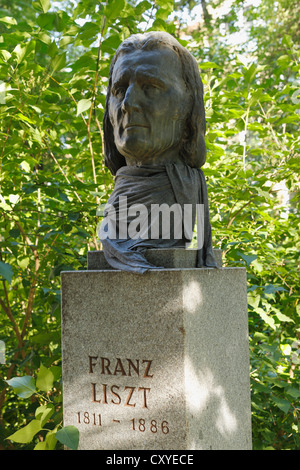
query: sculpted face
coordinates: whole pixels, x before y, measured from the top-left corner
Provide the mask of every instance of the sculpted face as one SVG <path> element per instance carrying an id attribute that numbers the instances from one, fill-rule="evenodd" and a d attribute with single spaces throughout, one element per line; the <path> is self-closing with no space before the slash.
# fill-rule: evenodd
<path id="1" fill-rule="evenodd" d="M 187 113 L 190 108 L 190 98 L 184 81 L 182 77 L 181 64 L 177 54 L 170 49 L 165 48 L 157 50 L 138 50 L 127 53 L 121 53 L 116 62 L 113 70 L 111 94 L 109 105 L 109 117 L 114 130 L 114 136 L 115 144 L 119 152 L 125 157 L 127 165 L 156 164 L 179 161 L 179 150 Z"/>

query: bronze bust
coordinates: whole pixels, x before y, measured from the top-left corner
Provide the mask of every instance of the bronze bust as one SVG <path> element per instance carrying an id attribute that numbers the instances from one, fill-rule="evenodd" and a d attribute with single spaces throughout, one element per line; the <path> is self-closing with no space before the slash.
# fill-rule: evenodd
<path id="1" fill-rule="evenodd" d="M 202 226 L 203 240 L 198 252 L 198 266 L 216 266 L 213 255 L 206 183 L 201 167 L 206 160 L 205 134 L 206 126 L 202 84 L 196 60 L 177 40 L 167 33 L 159 32 L 132 35 L 120 45 L 111 63 L 103 124 L 104 134 L 105 163 L 115 177 L 115 188 L 109 199 L 99 235 L 107 261 L 115 268 L 141 273 L 155 267 L 147 262 L 143 253 L 148 248 L 185 247 L 190 243 L 198 207 L 202 208 Z M 163 216 L 159 219 L 157 208 L 161 205 L 172 210 L 173 221 Z M 164 230 L 167 223 L 169 230 Z"/>

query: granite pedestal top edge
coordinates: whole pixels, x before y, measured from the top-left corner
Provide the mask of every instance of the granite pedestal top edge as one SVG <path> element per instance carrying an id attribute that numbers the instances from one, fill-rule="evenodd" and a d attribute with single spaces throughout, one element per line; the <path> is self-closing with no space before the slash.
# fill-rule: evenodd
<path id="1" fill-rule="evenodd" d="M 145 255 L 146 259 L 155 266 L 162 267 L 166 269 L 186 269 L 184 268 L 207 269 L 205 268 L 196 268 L 197 254 L 197 249 L 171 248 L 163 249 L 150 249 L 146 250 Z M 89 251 L 87 255 L 87 270 L 103 270 L 118 271 L 111 267 L 106 260 L 103 251 L 93 251 Z M 222 267 L 222 250 L 216 248 L 214 251 L 218 269 Z"/>
<path id="2" fill-rule="evenodd" d="M 141 276 L 145 276 L 147 274 L 162 272 L 197 272 L 195 271 L 202 272 L 211 272 L 238 271 L 242 271 L 246 272 L 246 267 L 223 267 L 211 268 L 207 267 L 203 268 L 161 268 L 163 269 L 157 268 L 153 268 L 143 274 L 114 269 L 113 268 L 109 269 L 75 270 L 61 271 L 61 275 L 68 274 L 66 275 L 73 274 L 86 274 L 109 273 L 114 273 L 116 274 L 121 273 L 125 273 L 133 275 Z"/>

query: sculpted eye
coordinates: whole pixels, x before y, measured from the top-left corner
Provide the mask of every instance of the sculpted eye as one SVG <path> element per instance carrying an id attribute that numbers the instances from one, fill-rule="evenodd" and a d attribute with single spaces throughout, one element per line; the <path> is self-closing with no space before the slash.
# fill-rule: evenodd
<path id="1" fill-rule="evenodd" d="M 142 86 L 143 91 L 146 92 L 152 92 L 158 90 L 158 86 L 154 84 L 148 83 Z"/>
<path id="2" fill-rule="evenodd" d="M 120 99 L 123 99 L 126 93 L 126 87 L 122 86 L 123 87 L 119 87 L 113 88 L 113 92 L 112 90 L 114 96 Z"/>

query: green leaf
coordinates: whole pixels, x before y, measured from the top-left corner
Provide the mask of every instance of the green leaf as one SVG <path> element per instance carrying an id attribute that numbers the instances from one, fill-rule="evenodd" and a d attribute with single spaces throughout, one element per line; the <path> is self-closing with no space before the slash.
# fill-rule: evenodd
<path id="1" fill-rule="evenodd" d="M 173 7 L 173 4 L 171 4 L 171 9 L 167 3 L 166 6 L 166 7 L 161 6 L 157 11 L 156 16 L 157 19 L 160 19 L 166 21 L 168 17 L 172 11 Z"/>
<path id="2" fill-rule="evenodd" d="M 125 0 L 110 0 L 107 5 L 105 9 L 105 16 L 111 19 L 117 18 L 120 14 L 125 6 Z"/>
<path id="3" fill-rule="evenodd" d="M 15 18 L 6 16 L 7 17 L 0 17 L 0 22 L 12 25 L 16 25 L 17 24 L 17 20 L 16 22 Z"/>
<path id="4" fill-rule="evenodd" d="M 267 340 L 267 336 L 264 334 L 260 332 L 255 332 L 253 336 L 253 340 L 252 341 L 255 345 L 258 342 Z"/>
<path id="5" fill-rule="evenodd" d="M 239 252 L 238 252 L 240 255 L 246 262 L 248 266 L 255 260 L 257 259 L 257 255 L 245 255 Z"/>
<path id="6" fill-rule="evenodd" d="M 66 196 L 68 195 L 66 195 L 59 190 L 58 191 L 59 196 L 63 201 L 68 202 L 70 202 L 69 198 Z"/>
<path id="7" fill-rule="evenodd" d="M 252 63 L 249 67 L 245 67 L 243 71 L 244 77 L 247 84 L 253 81 L 254 78 L 256 74 L 259 69 L 260 68 L 256 68 L 255 64 Z"/>
<path id="8" fill-rule="evenodd" d="M 20 165 L 21 168 L 26 172 L 30 172 L 30 166 L 28 162 L 24 161 L 22 161 Z"/>
<path id="9" fill-rule="evenodd" d="M 37 408 L 35 412 L 35 418 L 41 422 L 41 427 L 43 427 L 53 414 L 55 410 L 54 405 L 50 403 L 46 404 L 48 405 L 42 405 Z"/>
<path id="10" fill-rule="evenodd" d="M 27 258 L 19 259 L 17 260 L 18 266 L 22 269 L 26 269 L 28 267 L 30 260 L 30 258 L 29 257 L 25 257 Z"/>
<path id="11" fill-rule="evenodd" d="M 39 390 L 46 392 L 50 391 L 52 389 L 53 385 L 54 377 L 52 372 L 41 364 L 39 371 L 37 375 L 36 386 Z"/>
<path id="12" fill-rule="evenodd" d="M 19 199 L 19 195 L 17 194 L 10 194 L 9 196 L 9 200 L 11 204 L 15 205 L 18 201 Z"/>
<path id="13" fill-rule="evenodd" d="M 250 292 L 247 297 L 248 299 L 248 304 L 254 308 L 257 308 L 259 305 L 261 297 L 260 294 L 256 294 L 252 292 Z"/>
<path id="14" fill-rule="evenodd" d="M 48 9 L 49 11 L 50 5 L 50 0 L 39 0 L 40 3 L 42 7 L 44 13 L 47 13 Z"/>
<path id="15" fill-rule="evenodd" d="M 278 309 L 274 308 L 271 309 L 275 312 L 277 318 L 278 318 L 279 321 L 286 322 L 290 322 L 294 323 L 294 320 L 284 314 L 281 313 Z"/>
<path id="16" fill-rule="evenodd" d="M 62 373 L 62 369 L 61 366 L 51 366 L 51 372 L 52 372 L 54 377 L 54 381 L 58 381 L 61 377 Z M 60 335 L 58 335 L 59 339 L 60 341 Z"/>
<path id="17" fill-rule="evenodd" d="M 17 117 L 21 119 L 21 121 L 29 122 L 29 124 L 35 124 L 35 122 L 33 120 L 21 113 L 17 113 L 19 114 L 16 114 L 16 118 Z"/>
<path id="18" fill-rule="evenodd" d="M 199 68 L 203 70 L 208 69 L 220 68 L 220 66 L 214 62 L 204 62 L 199 64 Z"/>
<path id="19" fill-rule="evenodd" d="M 277 397 L 273 396 L 271 396 L 272 401 L 277 405 L 277 407 L 281 409 L 285 414 L 288 413 L 288 412 L 290 408 L 290 403 L 289 401 L 282 398 Z"/>
<path id="20" fill-rule="evenodd" d="M 252 265 L 255 269 L 256 271 L 260 273 L 263 269 L 263 264 L 257 261 L 259 260 L 255 259 L 252 263 Z"/>
<path id="21" fill-rule="evenodd" d="M 77 104 L 77 116 L 89 109 L 91 106 L 91 99 L 81 99 Z"/>
<path id="22" fill-rule="evenodd" d="M 276 328 L 274 319 L 270 316 L 266 314 L 266 313 L 263 309 L 258 307 L 259 308 L 255 308 L 255 312 L 257 312 L 262 319 L 273 329 L 275 330 Z"/>
<path id="23" fill-rule="evenodd" d="M 121 42 L 121 40 L 120 35 L 118 35 L 114 34 L 105 39 L 102 44 L 101 49 L 106 52 L 108 52 L 110 53 L 115 51 L 119 46 Z"/>
<path id="24" fill-rule="evenodd" d="M 34 448 L 34 450 L 54 450 L 57 442 L 57 440 L 55 437 L 56 430 L 52 431 L 49 431 L 46 435 L 44 441 L 38 443 Z"/>
<path id="25" fill-rule="evenodd" d="M 287 65 L 290 61 L 291 63 L 291 60 L 289 56 L 287 55 L 283 55 L 277 58 L 277 63 L 280 65 Z"/>
<path id="26" fill-rule="evenodd" d="M 291 36 L 289 35 L 284 35 L 282 40 L 282 44 L 286 45 L 290 48 L 292 49 L 294 44 Z"/>
<path id="27" fill-rule="evenodd" d="M 62 47 L 63 47 L 75 41 L 74 37 L 72 36 L 64 36 L 61 40 L 59 44 L 61 48 Z"/>
<path id="28" fill-rule="evenodd" d="M 42 10 L 45 14 L 48 11 L 51 5 L 51 4 L 50 0 L 37 0 L 33 2 L 33 7 L 38 10 Z"/>
<path id="29" fill-rule="evenodd" d="M 51 44 L 51 37 L 47 34 L 44 32 L 40 32 L 38 36 L 38 39 L 44 43 L 48 45 Z"/>
<path id="30" fill-rule="evenodd" d="M 91 40 L 92 43 L 99 31 L 99 26 L 96 24 L 92 22 L 86 22 L 82 27 L 79 36 L 82 41 L 87 41 Z"/>
<path id="31" fill-rule="evenodd" d="M 9 60 L 11 56 L 11 53 L 9 51 L 5 50 L 1 50 L 0 53 L 2 57 L 5 62 Z"/>
<path id="32" fill-rule="evenodd" d="M 38 25 L 42 28 L 48 29 L 52 29 L 54 20 L 55 20 L 56 16 L 56 14 L 54 13 L 45 13 L 47 14 L 41 13 L 37 18 L 36 20 Z"/>
<path id="33" fill-rule="evenodd" d="M 45 450 L 49 450 L 51 449 L 47 449 L 47 445 L 45 439 L 44 441 L 38 442 L 38 445 L 37 443 L 33 450 L 40 450 L 38 451 Z"/>
<path id="34" fill-rule="evenodd" d="M 22 398 L 28 398 L 33 395 L 36 391 L 35 383 L 33 377 L 29 376 L 24 376 L 22 377 L 15 377 L 11 379 L 6 381 L 14 390 L 16 394 Z"/>
<path id="35" fill-rule="evenodd" d="M 300 390 L 297 388 L 290 386 L 292 387 L 288 387 L 285 389 L 285 393 L 286 393 L 294 398 L 298 399 L 300 396 Z"/>
<path id="36" fill-rule="evenodd" d="M 73 450 L 77 450 L 79 442 L 79 433 L 78 429 L 74 426 L 69 425 L 71 426 L 62 427 L 55 435 L 56 439 L 64 445 Z"/>
<path id="37" fill-rule="evenodd" d="M 51 61 L 51 66 L 53 70 L 53 72 L 61 70 L 66 64 L 66 53 L 64 53 L 60 55 L 55 55 L 53 59 Z"/>
<path id="38" fill-rule="evenodd" d="M 10 264 L 0 261 L 0 274 L 3 278 L 9 282 L 9 284 L 11 283 L 13 275 L 13 270 Z"/>
<path id="39" fill-rule="evenodd" d="M 284 287 L 276 285 L 271 285 L 271 284 L 264 287 L 264 292 L 267 294 L 271 294 L 278 291 L 288 291 Z"/>
<path id="40" fill-rule="evenodd" d="M 142 15 L 146 10 L 150 9 L 152 5 L 147 0 L 143 0 L 136 5 L 134 10 L 136 15 Z"/>
<path id="41" fill-rule="evenodd" d="M 31 442 L 36 433 L 37 433 L 42 429 L 41 424 L 42 423 L 38 420 L 34 419 L 27 425 L 23 428 L 17 431 L 13 434 L 8 437 L 9 440 L 20 443 L 27 443 Z"/>
<path id="42" fill-rule="evenodd" d="M 26 45 L 21 46 L 23 45 L 18 44 L 14 49 L 13 51 L 16 55 L 17 59 L 17 63 L 20 64 L 24 57 L 26 53 L 27 47 Z"/>

